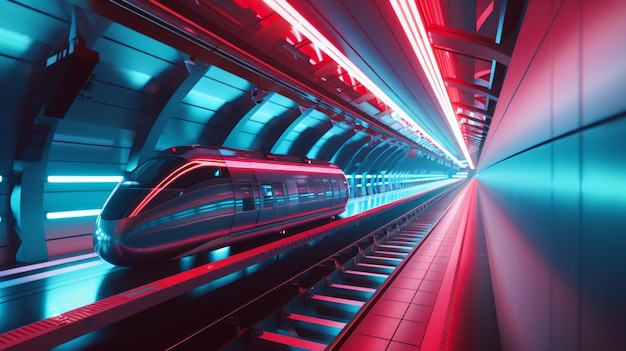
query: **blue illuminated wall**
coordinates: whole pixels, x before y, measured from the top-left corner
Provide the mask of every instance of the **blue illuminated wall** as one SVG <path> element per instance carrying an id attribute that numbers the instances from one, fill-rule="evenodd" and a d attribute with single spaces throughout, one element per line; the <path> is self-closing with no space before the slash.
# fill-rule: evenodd
<path id="1" fill-rule="evenodd" d="M 626 198 L 626 100 L 624 90 L 626 79 L 626 42 L 623 37 L 626 32 L 626 1 L 530 1 L 524 22 L 478 170 L 478 205 L 483 217 L 502 348 L 508 350 L 617 350 L 626 347 Z"/>

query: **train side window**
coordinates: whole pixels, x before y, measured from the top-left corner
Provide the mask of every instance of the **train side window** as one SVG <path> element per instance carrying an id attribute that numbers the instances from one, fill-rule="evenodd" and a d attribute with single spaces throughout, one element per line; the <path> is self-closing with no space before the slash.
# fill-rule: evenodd
<path id="1" fill-rule="evenodd" d="M 336 179 L 331 179 L 331 185 L 333 194 L 333 198 L 338 198 L 339 196 L 339 185 Z"/>
<path id="2" fill-rule="evenodd" d="M 323 200 L 325 199 L 325 195 L 324 188 L 322 184 L 322 180 L 320 179 L 314 179 L 313 182 L 315 186 L 315 189 L 318 201 L 319 200 Z"/>
<path id="3" fill-rule="evenodd" d="M 298 202 L 298 189 L 296 185 L 296 183 L 294 179 L 287 179 L 285 180 L 287 191 L 288 201 L 289 205 L 294 204 Z"/>
<path id="4" fill-rule="evenodd" d="M 174 179 L 167 187 L 171 189 L 187 189 L 205 181 L 214 179 L 225 178 L 225 171 L 218 167 L 202 167 L 190 171 L 185 173 L 181 172 L 179 176 Z"/>
<path id="5" fill-rule="evenodd" d="M 343 198 L 347 196 L 348 194 L 348 186 L 346 181 L 342 181 L 340 184 L 340 196 Z"/>
<path id="6" fill-rule="evenodd" d="M 284 187 L 282 183 L 276 183 L 272 184 L 273 191 L 276 204 L 277 207 L 286 205 L 285 204 L 285 192 Z"/>
<path id="7" fill-rule="evenodd" d="M 261 187 L 262 187 L 264 203 L 264 208 L 272 208 L 274 205 L 274 196 L 272 186 L 269 184 L 262 184 Z"/>
<path id="8" fill-rule="evenodd" d="M 296 180 L 297 184 L 297 188 L 300 202 L 304 202 L 308 201 L 309 196 L 309 192 L 306 181 L 305 179 L 298 179 Z"/>
<path id="9" fill-rule="evenodd" d="M 251 211 L 255 210 L 254 195 L 253 190 L 251 185 L 241 185 L 240 187 L 242 200 L 243 210 L 244 211 Z"/>
<path id="10" fill-rule="evenodd" d="M 327 199 L 331 199 L 332 198 L 332 194 L 330 182 L 328 179 L 323 179 L 323 185 L 325 193 Z"/>
<path id="11" fill-rule="evenodd" d="M 316 196 L 317 194 L 314 182 L 314 181 L 310 179 L 306 181 L 306 182 L 308 186 L 308 195 L 309 201 L 316 201 Z"/>

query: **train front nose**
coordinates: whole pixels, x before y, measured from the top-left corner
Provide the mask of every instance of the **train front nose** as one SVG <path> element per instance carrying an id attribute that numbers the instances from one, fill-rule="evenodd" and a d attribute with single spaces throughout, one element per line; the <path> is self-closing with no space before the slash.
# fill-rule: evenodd
<path id="1" fill-rule="evenodd" d="M 95 224 L 93 239 L 95 252 L 104 260 L 113 264 L 123 266 L 130 265 L 132 261 L 132 252 L 130 252 L 124 242 L 125 236 L 121 224 L 122 220 L 105 220 L 100 217 L 98 217 Z"/>

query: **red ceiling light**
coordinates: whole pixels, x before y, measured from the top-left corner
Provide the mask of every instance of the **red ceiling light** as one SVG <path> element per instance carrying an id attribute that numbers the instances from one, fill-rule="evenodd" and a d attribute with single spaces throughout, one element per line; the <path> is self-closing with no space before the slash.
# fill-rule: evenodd
<path id="1" fill-rule="evenodd" d="M 423 136 L 433 145 L 441 151 L 461 167 L 467 167 L 466 163 L 459 160 L 451 153 L 426 132 L 405 112 L 374 83 L 353 63 L 337 48 L 285 0 L 264 0 L 265 3 L 295 28 L 300 33 L 304 35 L 322 51 L 332 59 L 353 77 L 354 77 L 373 94 L 380 100 L 405 120 L 409 124 L 412 131 L 416 131 Z M 471 169 L 473 166 L 466 147 L 461 138 L 463 152 Z M 460 133 L 457 125 L 456 130 Z"/>
<path id="2" fill-rule="evenodd" d="M 401 25 L 414 51 L 417 58 L 425 73 L 456 139 L 458 144 L 461 149 L 469 167 L 473 170 L 474 166 L 467 147 L 457 122 L 441 73 L 434 55 L 430 41 L 422 19 L 414 0 L 389 0 Z"/>

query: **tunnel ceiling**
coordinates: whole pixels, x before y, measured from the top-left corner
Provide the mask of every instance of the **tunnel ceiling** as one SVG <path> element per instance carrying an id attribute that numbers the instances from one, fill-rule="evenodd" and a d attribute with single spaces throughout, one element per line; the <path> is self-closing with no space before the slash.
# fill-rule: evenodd
<path id="1" fill-rule="evenodd" d="M 70 1 L 13 0 L 0 3 L 0 66 L 4 79 L 6 126 L 18 132 L 3 141 L 5 157 L 20 160 L 36 159 L 46 152 L 62 160 L 61 150 L 107 147 L 116 149 L 113 163 L 129 170 L 158 151 L 175 145 L 199 143 L 331 160 L 350 172 L 371 172 L 410 168 L 405 161 L 423 157 L 442 167 L 460 167 L 452 159 L 465 160 L 462 148 L 453 135 L 457 127 L 474 164 L 478 159 L 497 101 L 523 12 L 524 1 L 417 1 L 453 109 L 453 128 L 388 1 L 292 1 L 295 10 L 365 76 L 357 76 L 284 19 L 263 0 L 236 0 L 158 1 L 154 0 Z M 100 57 L 66 112 L 52 119 L 46 112 L 59 81 L 51 78 L 46 63 L 71 43 L 96 52 Z M 49 140 L 52 146 L 46 151 L 43 140 Z"/>

